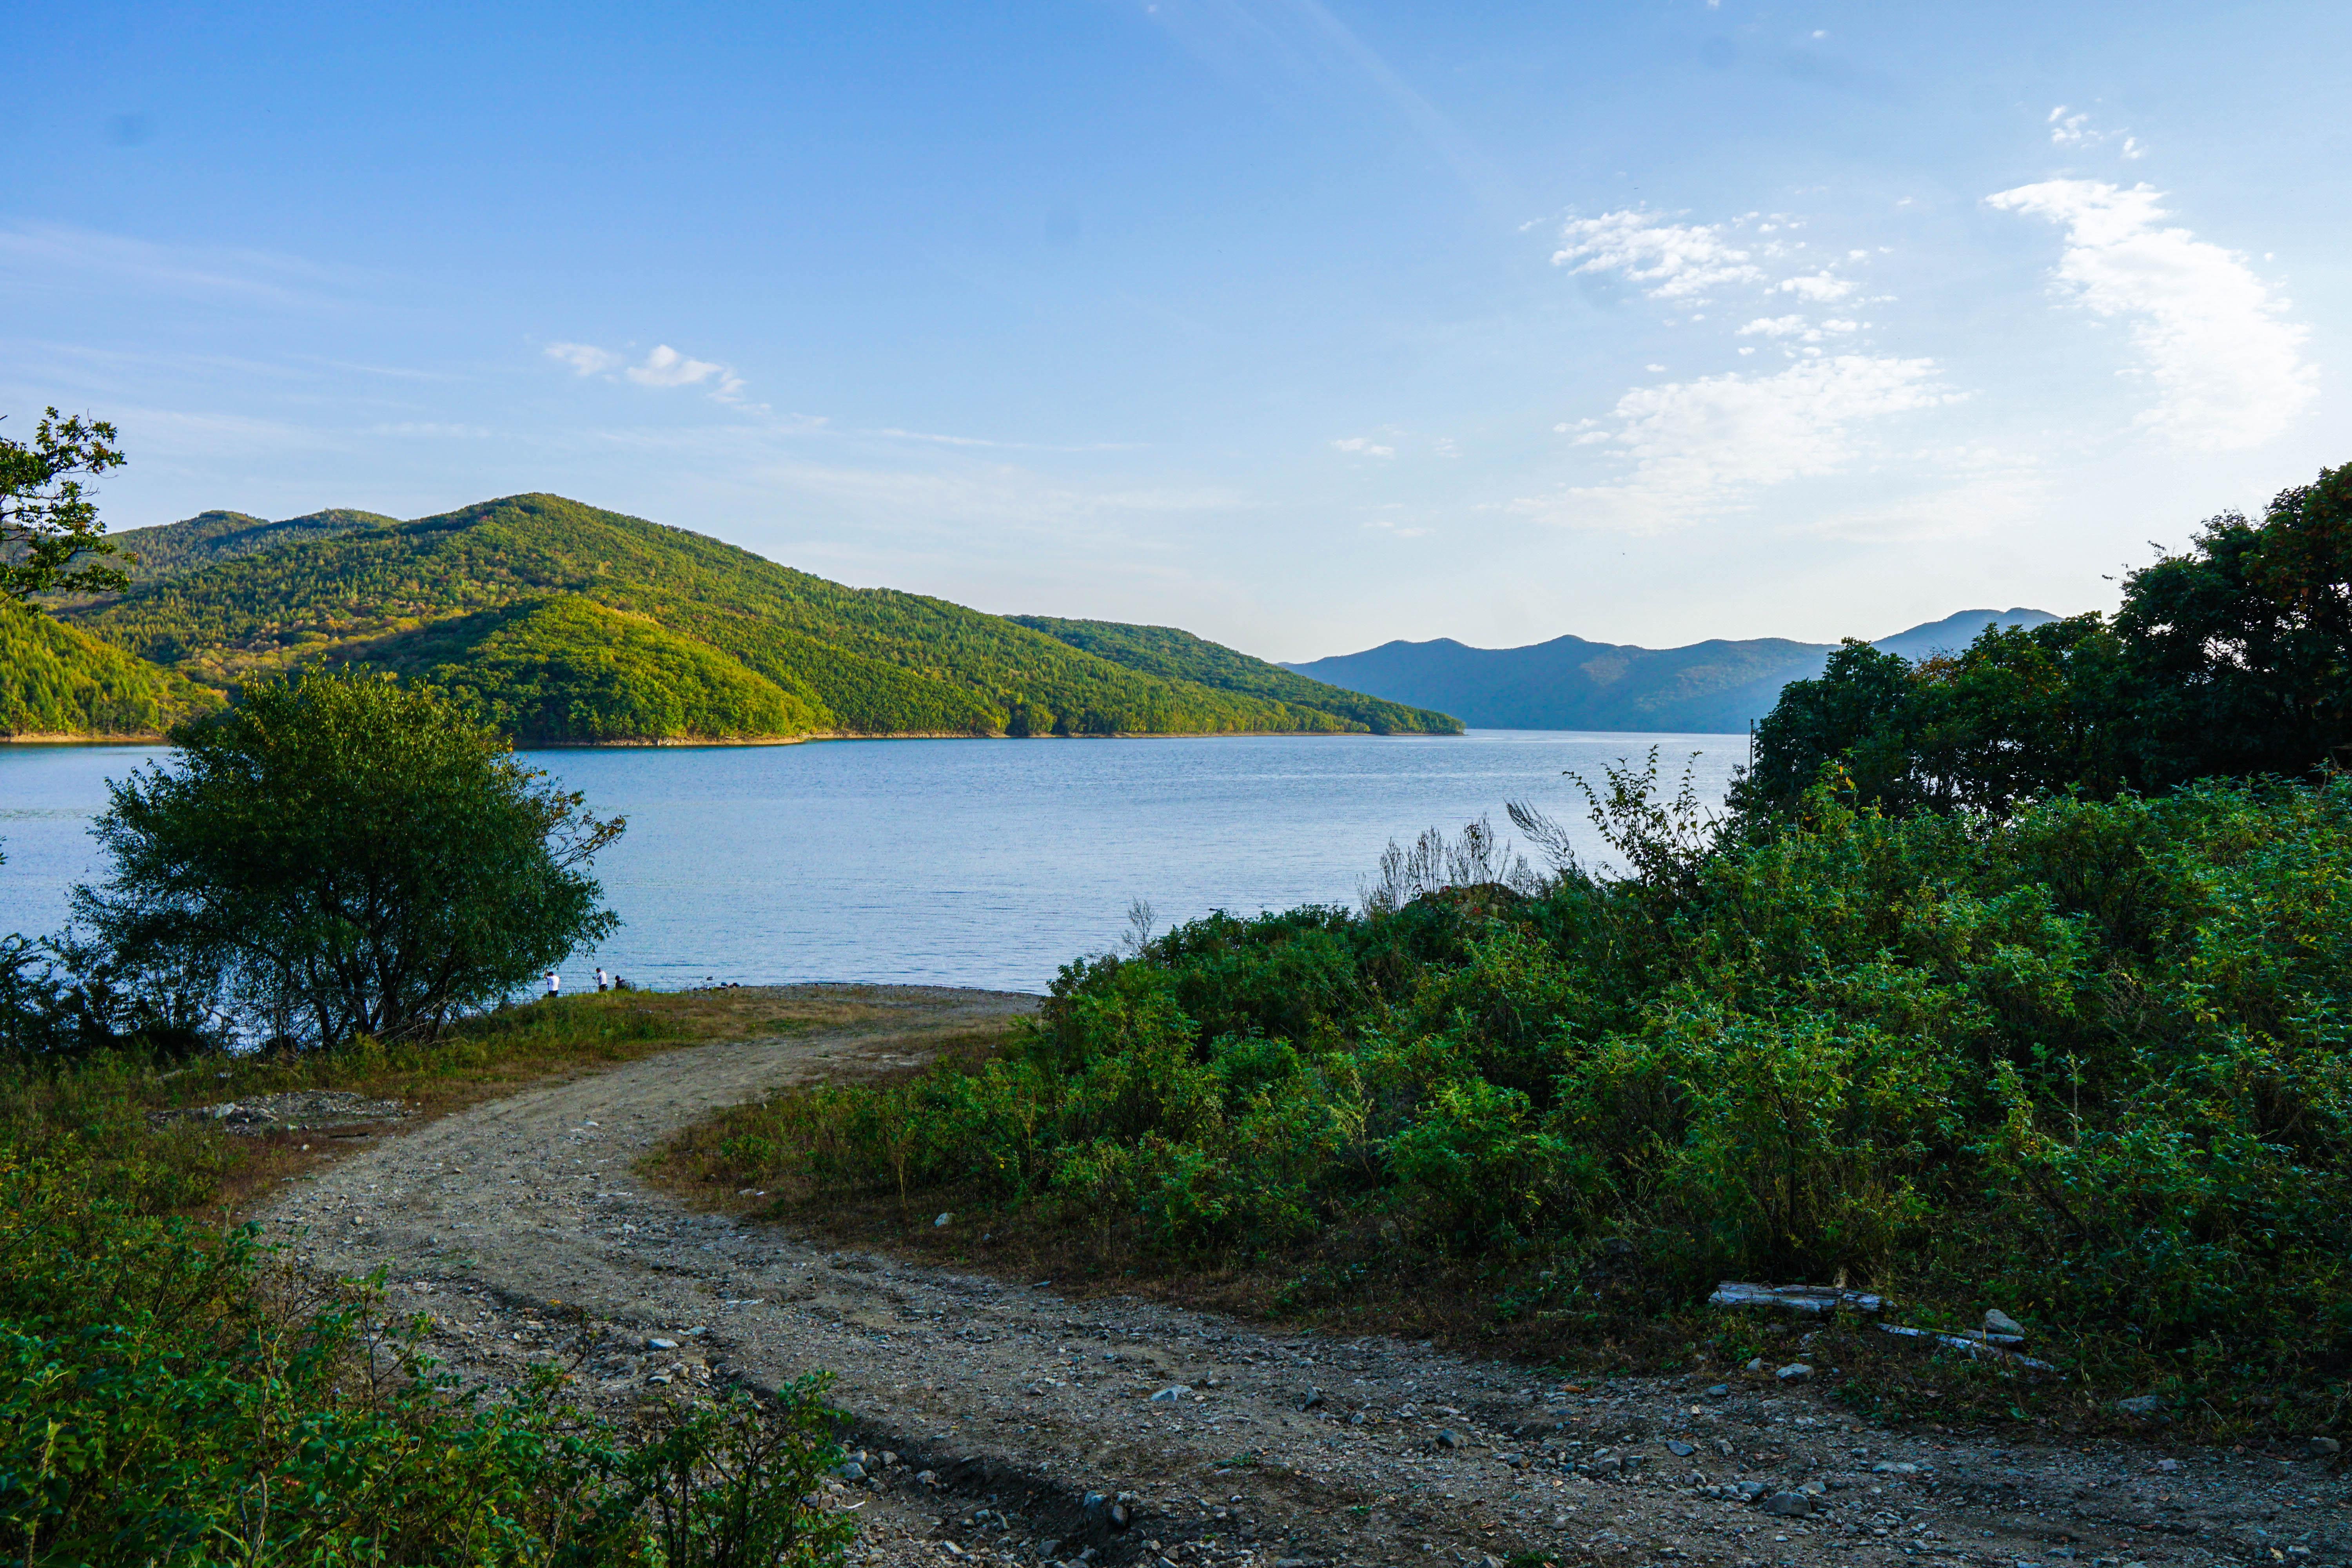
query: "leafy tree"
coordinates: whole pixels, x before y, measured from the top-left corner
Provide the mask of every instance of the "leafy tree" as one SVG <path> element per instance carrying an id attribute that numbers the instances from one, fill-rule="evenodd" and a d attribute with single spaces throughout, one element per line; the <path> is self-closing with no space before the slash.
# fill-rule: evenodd
<path id="1" fill-rule="evenodd" d="M 585 867 L 625 826 L 589 816 L 582 796 L 548 787 L 490 731 L 435 689 L 352 670 L 307 669 L 293 680 L 251 685 L 227 713 L 174 731 L 175 762 L 110 784 L 111 806 L 93 828 L 112 864 L 103 886 L 76 889 L 76 912 L 129 974 L 212 974 L 241 1025 L 297 1043 L 330 1044 L 363 1033 L 384 1038 L 436 1031 L 452 1013 L 491 1004 L 618 925 Z"/>
<path id="2" fill-rule="evenodd" d="M 1755 758 L 1732 792 L 1738 816 L 1752 826 L 1786 816 L 1826 772 L 1853 797 L 1896 813 L 1966 808 L 2005 815 L 2031 796 L 2073 789 L 2103 798 L 2125 789 L 2162 790 L 2201 778 L 2295 774 L 2352 762 L 2352 464 L 2278 494 L 2259 524 L 2232 512 L 2208 520 L 2189 550 L 2129 574 L 2114 619 L 2089 615 L 2028 628 L 1990 627 L 1960 655 L 1912 664 L 1851 641 L 1832 655 L 1821 679 L 1791 683 L 1757 731 Z"/>
<path id="3" fill-rule="evenodd" d="M 97 592 L 121 589 L 128 580 L 122 572 L 96 561 L 76 565 L 79 557 L 110 555 L 116 547 L 103 539 L 104 526 L 77 474 L 96 476 L 126 461 L 112 443 L 118 435 L 111 423 L 61 416 L 53 405 L 37 425 L 30 445 L 0 436 L 0 595 L 23 601 L 37 594 Z"/>
<path id="4" fill-rule="evenodd" d="M 2300 773 L 2326 760 L 2352 762 L 2352 463 L 2277 494 L 2259 525 L 2231 512 L 2207 521 L 2189 553 L 2161 560 L 2129 575 L 2116 626 L 2147 686 L 2143 772 L 2151 783 L 2224 773 Z"/>

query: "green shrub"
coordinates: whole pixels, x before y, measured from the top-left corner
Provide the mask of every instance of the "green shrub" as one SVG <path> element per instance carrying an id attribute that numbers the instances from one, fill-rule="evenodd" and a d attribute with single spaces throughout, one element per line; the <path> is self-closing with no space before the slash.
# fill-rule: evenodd
<path id="1" fill-rule="evenodd" d="M 635 1444 L 566 1406 L 553 1370 L 499 1402 L 458 1397 L 439 1383 L 408 1335 L 378 1320 L 368 1290 L 318 1290 L 274 1266 L 248 1230 L 224 1237 L 91 1197 L 83 1173 L 47 1163 L 0 1167 L 0 1550 L 26 1563 L 257 1562 L 320 1565 L 377 1561 L 461 1564 L 819 1564 L 837 1561 L 850 1524 L 803 1501 L 837 1458 L 820 1382 L 803 1382 L 765 1405 L 738 1393 L 713 1407 L 656 1409 L 646 1438 Z"/>
<path id="2" fill-rule="evenodd" d="M 2352 978 L 2352 780 L 2201 784 L 2159 799 L 2043 799 L 2009 816 L 1881 815 L 1814 790 L 1790 825 L 1702 856 L 1660 843 L 1648 873 L 1622 880 L 1570 869 L 1537 897 L 1454 891 L 1370 918 L 1328 910 L 1193 921 L 1140 951 L 1066 967 L 1039 1018 L 997 1060 L 948 1065 L 887 1089 L 831 1089 L 787 1098 L 732 1122 L 735 1185 L 798 1174 L 820 1193 L 955 1188 L 1066 1217 L 1169 1259 L 1292 1256 L 1328 1273 L 1347 1237 L 1386 1237 L 1362 1261 L 1396 1271 L 1452 1259 L 1549 1279 L 1528 1300 L 1561 1303 L 1605 1257 L 1612 1278 L 1633 1268 L 1654 1302 L 1696 1304 L 1722 1277 L 1844 1279 L 1963 1314 L 1994 1302 L 2146 1353 L 2215 1355 L 2294 1375 L 2343 1376 L 2352 1349 L 2352 1063 L 2344 1039 Z"/>

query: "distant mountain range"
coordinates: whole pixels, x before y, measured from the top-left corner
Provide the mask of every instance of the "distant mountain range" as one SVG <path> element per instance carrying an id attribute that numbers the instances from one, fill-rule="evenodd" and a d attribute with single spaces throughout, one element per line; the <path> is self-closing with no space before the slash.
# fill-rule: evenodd
<path id="1" fill-rule="evenodd" d="M 1439 709 L 1476 728 L 1738 733 L 1771 710 L 1783 685 L 1819 676 L 1833 646 L 1780 639 L 1711 640 L 1664 650 L 1566 637 L 1516 648 L 1482 649 L 1447 639 L 1421 642 L 1394 641 L 1362 652 L 1284 666 L 1294 672 L 1400 702 Z M 1872 646 L 1916 660 L 1940 651 L 1958 651 L 1990 624 L 2032 626 L 2057 618 L 2046 611 L 2022 608 L 1965 611 L 1878 639 Z"/>
<path id="2" fill-rule="evenodd" d="M 54 604 L 55 618 L 0 601 L 0 735 L 142 736 L 222 703 L 236 682 L 315 660 L 360 663 L 432 681 L 469 700 L 520 742 L 626 743 L 788 740 L 820 735 L 1459 733 L 1452 717 L 1333 687 L 1171 628 L 992 616 L 925 595 L 840 585 L 700 535 L 544 494 L 510 497 L 413 521 L 338 510 L 275 522 L 226 510 L 115 536 L 138 559 L 126 592 Z"/>

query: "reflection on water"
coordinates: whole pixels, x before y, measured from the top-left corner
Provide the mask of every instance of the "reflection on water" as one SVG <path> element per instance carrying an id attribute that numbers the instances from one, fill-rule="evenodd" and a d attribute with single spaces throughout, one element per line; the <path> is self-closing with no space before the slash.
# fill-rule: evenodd
<path id="1" fill-rule="evenodd" d="M 1148 899 L 1164 925 L 1221 907 L 1241 914 L 1310 902 L 1350 903 L 1387 841 L 1487 816 L 1503 827 L 1506 800 L 1529 800 L 1582 829 L 1581 801 L 1564 776 L 1660 748 L 1664 769 L 1675 778 L 1694 753 L 1700 797 L 1714 805 L 1746 752 L 1746 736 L 1475 731 L 1463 738 L 1255 737 L 1132 741 L 874 741 L 762 747 L 561 751 L 530 753 L 600 813 L 626 816 L 630 830 L 598 862 L 610 902 L 626 922 L 611 942 L 566 967 L 567 990 L 601 963 L 636 983 L 669 987 L 716 980 L 754 983 L 817 979 L 950 984 L 1039 990 L 1068 958 L 1116 945 L 1131 900 Z M 87 821 L 105 805 L 104 782 L 159 753 L 140 747 L 0 747 L 0 930 L 51 931 L 63 921 L 69 885 L 93 869 Z"/>

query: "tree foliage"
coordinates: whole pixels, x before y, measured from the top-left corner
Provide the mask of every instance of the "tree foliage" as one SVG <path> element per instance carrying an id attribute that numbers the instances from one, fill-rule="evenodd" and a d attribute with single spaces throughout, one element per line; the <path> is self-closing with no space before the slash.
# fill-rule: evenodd
<path id="1" fill-rule="evenodd" d="M 252 684 L 226 713 L 178 730 L 173 761 L 110 784 L 110 805 L 93 829 L 109 860 L 103 882 L 76 890 L 76 915 L 122 973 L 210 984 L 244 1031 L 331 1045 L 362 1033 L 385 1038 L 436 1029 L 455 1012 L 492 1004 L 617 924 L 585 867 L 624 826 L 590 817 L 581 796 L 547 787 L 490 731 L 435 689 L 352 670 L 306 669 L 290 680 Z"/>
<path id="2" fill-rule="evenodd" d="M 113 444 L 118 435 L 111 423 L 64 416 L 53 406 L 47 409 L 28 444 L 0 435 L 0 596 L 21 601 L 39 594 L 92 592 L 121 587 L 126 580 L 121 571 L 97 559 L 115 552 L 80 476 L 94 477 L 125 462 Z"/>
<path id="3" fill-rule="evenodd" d="M 1970 809 L 2004 813 L 2034 795 L 2074 788 L 2102 797 L 2127 788 L 2152 792 L 2209 776 L 2294 775 L 2352 760 L 2352 464 L 2278 494 L 2259 524 L 2231 513 L 2207 521 L 2189 550 L 2129 574 L 2116 616 L 2087 615 L 2029 628 L 1990 628 L 1958 656 L 1912 663 L 1849 641 L 1818 680 L 1792 682 L 1757 730 L 1754 763 L 1733 789 L 1734 805 L 1749 819 L 1785 814 L 1829 768 L 1857 798 L 1899 812 Z"/>
<path id="4" fill-rule="evenodd" d="M 214 692 L 0 595 L 0 736 L 47 734 L 124 738 L 159 736 L 181 719 L 211 710 L 221 700 Z"/>

